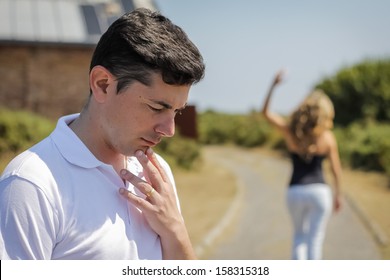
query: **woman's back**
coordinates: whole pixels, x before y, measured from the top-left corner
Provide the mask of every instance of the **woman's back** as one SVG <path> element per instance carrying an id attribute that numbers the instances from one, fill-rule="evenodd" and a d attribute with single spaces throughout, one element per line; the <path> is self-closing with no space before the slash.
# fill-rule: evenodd
<path id="1" fill-rule="evenodd" d="M 298 154 L 294 152 L 290 152 L 290 156 L 292 161 L 293 170 L 289 185 L 290 187 L 296 185 L 305 185 L 319 183 L 325 183 L 322 167 L 322 163 L 326 155 L 313 155 L 310 159 L 306 160 Z"/>

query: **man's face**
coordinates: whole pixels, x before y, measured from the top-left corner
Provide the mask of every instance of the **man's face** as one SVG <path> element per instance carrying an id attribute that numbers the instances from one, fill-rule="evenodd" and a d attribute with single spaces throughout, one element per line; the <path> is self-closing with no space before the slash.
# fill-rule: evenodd
<path id="1" fill-rule="evenodd" d="M 116 152 L 127 155 L 133 155 L 136 150 L 146 150 L 146 148 L 155 146 L 161 141 L 162 137 L 173 137 L 175 130 L 175 115 L 186 106 L 190 86 L 183 86 L 169 85 L 163 82 L 160 74 L 152 74 L 152 84 L 148 86 L 136 81 L 126 88 L 122 90 L 118 95 L 116 92 L 116 82 L 111 85 L 107 88 L 107 99 L 102 108 L 103 110 L 101 120 L 104 144 L 110 149 Z"/>

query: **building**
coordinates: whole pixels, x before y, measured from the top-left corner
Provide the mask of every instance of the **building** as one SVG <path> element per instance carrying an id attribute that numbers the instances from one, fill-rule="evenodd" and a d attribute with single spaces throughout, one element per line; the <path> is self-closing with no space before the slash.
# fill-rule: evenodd
<path id="1" fill-rule="evenodd" d="M 139 7 L 146 7 L 154 10 L 158 10 L 153 0 L 0 0 L 0 75 L 1 79 L 0 88 L 0 106 L 17 109 L 27 109 L 54 119 L 65 114 L 79 112 L 89 95 L 88 77 L 90 60 L 95 46 L 98 40 L 111 23 L 124 13 Z"/>

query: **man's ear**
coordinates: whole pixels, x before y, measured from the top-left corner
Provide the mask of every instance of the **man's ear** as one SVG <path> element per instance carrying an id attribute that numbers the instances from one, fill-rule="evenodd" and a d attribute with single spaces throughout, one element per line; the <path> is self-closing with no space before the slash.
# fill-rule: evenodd
<path id="1" fill-rule="evenodd" d="M 91 71 L 90 70 L 89 79 L 90 85 L 92 92 L 92 94 L 95 100 L 100 103 L 104 103 L 107 97 L 107 89 L 109 85 L 113 82 L 113 78 L 111 74 L 105 67 L 99 65 L 94 67 L 93 67 Z"/>

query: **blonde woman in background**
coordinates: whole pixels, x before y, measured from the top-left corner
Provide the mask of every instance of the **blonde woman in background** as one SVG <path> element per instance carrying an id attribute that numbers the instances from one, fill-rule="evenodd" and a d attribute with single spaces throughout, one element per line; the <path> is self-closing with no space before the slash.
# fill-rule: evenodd
<path id="1" fill-rule="evenodd" d="M 313 91 L 292 114 L 288 122 L 278 114 L 269 111 L 270 100 L 276 86 L 281 83 L 283 76 L 283 71 L 279 71 L 275 76 L 264 103 L 262 112 L 266 119 L 281 132 L 291 157 L 293 170 L 287 193 L 287 202 L 293 225 L 294 231 L 292 254 L 292 259 L 322 259 L 322 248 L 327 225 L 332 210 L 339 211 L 341 204 L 340 180 L 341 172 L 341 167 L 336 139 L 331 130 L 333 126 L 334 110 L 331 100 L 320 90 Z M 324 177 L 322 163 L 324 159 L 329 159 L 332 173 L 334 190 L 332 200 L 332 190 L 326 182 Z"/>

